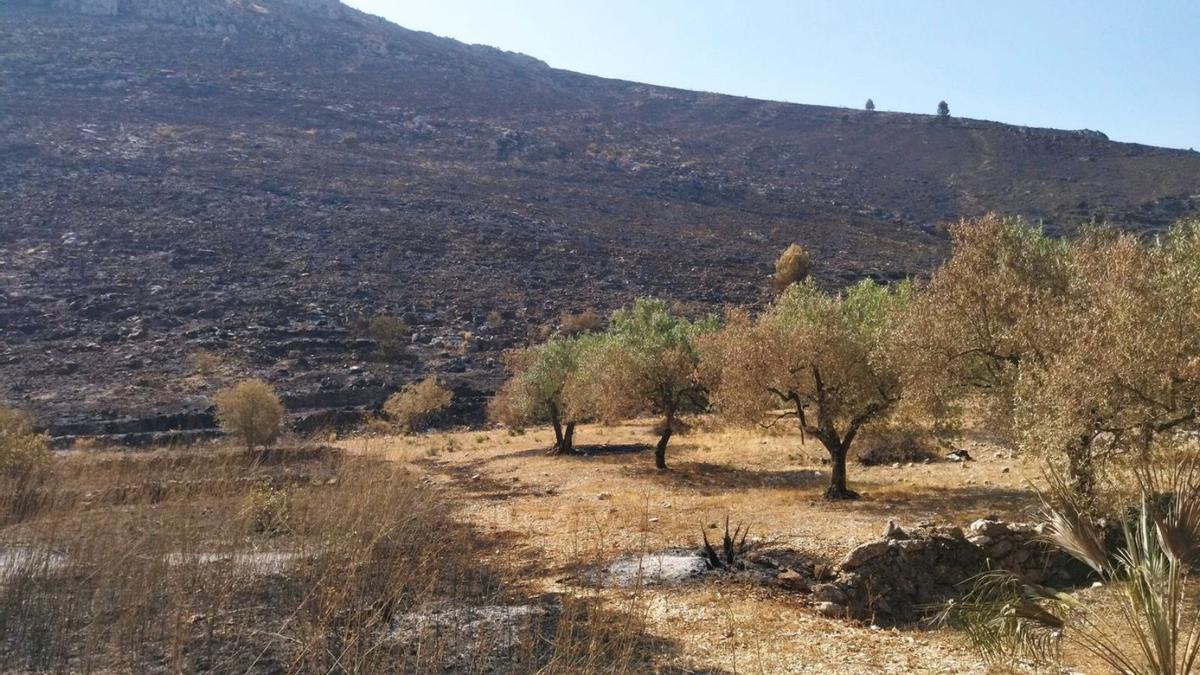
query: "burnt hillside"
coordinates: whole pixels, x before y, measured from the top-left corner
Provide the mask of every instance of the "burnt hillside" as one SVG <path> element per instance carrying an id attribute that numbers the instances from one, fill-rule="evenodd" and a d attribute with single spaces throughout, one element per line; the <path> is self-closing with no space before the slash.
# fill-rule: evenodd
<path id="1" fill-rule="evenodd" d="M 698 307 L 764 301 L 771 260 L 792 240 L 813 250 L 821 282 L 832 286 L 865 276 L 891 280 L 930 269 L 945 251 L 936 223 L 993 210 L 1025 214 L 1057 229 L 1096 219 L 1151 230 L 1199 209 L 1200 154 L 1111 142 L 1098 133 L 1024 128 L 982 121 L 786 104 L 613 81 L 557 70 L 531 58 L 409 31 L 326 0 L 39 0 L 0 3 L 0 376 L 0 396 L 31 408 L 60 433 L 137 432 L 204 426 L 214 379 L 196 371 L 195 354 L 220 355 L 233 370 L 267 377 L 288 393 L 293 410 L 317 413 L 367 406 L 426 368 L 445 374 L 464 392 L 484 392 L 494 383 L 499 352 L 569 309 L 612 308 L 639 294 L 663 295 Z M 414 363 L 383 364 L 357 326 L 379 313 L 402 315 L 414 328 Z"/>

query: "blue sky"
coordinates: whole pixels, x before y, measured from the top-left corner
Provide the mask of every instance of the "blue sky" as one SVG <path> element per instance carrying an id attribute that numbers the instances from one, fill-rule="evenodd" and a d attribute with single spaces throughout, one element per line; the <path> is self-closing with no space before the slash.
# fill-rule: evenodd
<path id="1" fill-rule="evenodd" d="M 932 113 L 940 99 L 948 100 L 953 115 L 1037 126 L 1099 129 L 1115 140 L 1184 148 L 1200 145 L 1200 1 L 963 1 L 827 2 L 771 0 L 421 0 L 347 0 L 349 4 L 414 29 L 526 53 L 557 67 L 591 74 L 686 88 L 802 103 L 859 107 L 871 96 L 880 110 Z"/>

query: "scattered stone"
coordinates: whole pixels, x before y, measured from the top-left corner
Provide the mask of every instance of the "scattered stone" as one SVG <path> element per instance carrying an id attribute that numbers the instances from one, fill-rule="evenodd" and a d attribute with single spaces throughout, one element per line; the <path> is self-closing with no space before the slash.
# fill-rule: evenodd
<path id="1" fill-rule="evenodd" d="M 904 540 L 909 539 L 909 535 L 899 526 L 893 521 L 889 521 L 884 533 L 884 539 L 893 540 Z"/>
<path id="2" fill-rule="evenodd" d="M 816 611 L 823 616 L 830 618 L 844 618 L 848 613 L 846 607 L 832 602 L 819 602 L 815 604 Z"/>
<path id="3" fill-rule="evenodd" d="M 946 455 L 946 458 L 951 461 L 960 462 L 964 462 L 973 461 L 973 459 L 970 455 L 969 452 L 964 449 L 959 449 L 951 452 Z"/>

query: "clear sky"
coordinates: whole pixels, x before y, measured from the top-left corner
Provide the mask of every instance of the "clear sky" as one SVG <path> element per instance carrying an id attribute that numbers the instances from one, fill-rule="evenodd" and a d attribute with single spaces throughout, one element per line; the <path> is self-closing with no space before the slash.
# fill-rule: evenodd
<path id="1" fill-rule="evenodd" d="M 346 0 L 349 4 L 409 28 L 529 54 L 557 67 L 585 73 L 684 88 L 803 103 L 858 107 L 870 96 L 880 110 L 933 113 L 939 100 L 946 99 L 954 115 L 1036 126 L 1105 131 L 1112 139 L 1200 150 L 1200 0 L 1003 0 L 907 0 L 894 2 L 778 0 Z"/>

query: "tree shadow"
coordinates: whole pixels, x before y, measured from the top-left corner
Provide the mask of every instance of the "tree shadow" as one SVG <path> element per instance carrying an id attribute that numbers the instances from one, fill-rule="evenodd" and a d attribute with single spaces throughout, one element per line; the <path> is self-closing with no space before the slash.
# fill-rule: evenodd
<path id="1" fill-rule="evenodd" d="M 669 470 L 652 472 L 645 467 L 627 467 L 627 473 L 641 477 L 648 477 L 666 487 L 681 488 L 707 495 L 719 494 L 725 492 L 758 489 L 823 489 L 828 481 L 825 472 L 818 473 L 811 469 L 771 470 L 760 470 L 740 468 L 726 464 L 703 462 L 680 461 L 673 463 L 668 459 Z"/>
<path id="2" fill-rule="evenodd" d="M 430 471 L 450 477 L 454 482 L 455 486 L 472 496 L 492 500 L 505 500 L 523 496 L 537 495 L 541 493 L 532 486 L 517 479 L 500 480 L 484 473 L 484 466 L 497 458 L 486 458 L 463 463 L 450 463 L 438 462 L 430 458 L 423 458 L 414 461 L 424 466 Z"/>
<path id="3" fill-rule="evenodd" d="M 913 523 L 925 521 L 939 521 L 964 526 L 973 520 L 987 516 L 1013 521 L 1034 519 L 1042 506 L 1036 493 L 1027 489 L 997 486 L 930 487 L 911 492 L 899 493 L 896 489 L 881 485 L 879 492 L 864 487 L 864 498 L 855 502 L 849 502 L 855 510 L 885 518 Z"/>
<path id="4" fill-rule="evenodd" d="M 673 661 L 682 651 L 679 640 L 650 633 L 645 623 L 645 617 L 635 607 L 614 608 L 597 596 L 560 595 L 546 603 L 556 606 L 556 611 L 549 613 L 541 623 L 537 641 L 542 647 L 536 661 L 540 672 L 651 672 L 678 675 L 688 674 L 727 675 L 731 672 L 723 669 L 674 666 L 658 666 L 655 662 L 660 660 Z"/>
<path id="5" fill-rule="evenodd" d="M 554 455 L 549 447 L 536 447 L 492 456 L 487 461 L 543 456 L 561 459 L 565 461 L 570 460 L 587 461 L 640 453 L 650 451 L 653 447 L 647 444 L 629 443 L 623 444 L 598 444 L 576 445 L 573 453 Z"/>

